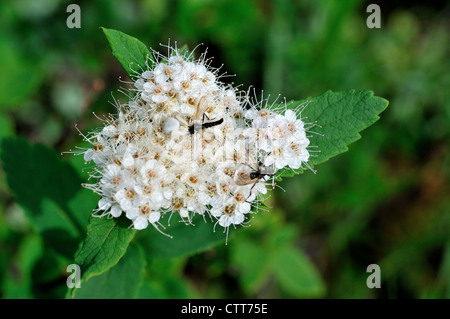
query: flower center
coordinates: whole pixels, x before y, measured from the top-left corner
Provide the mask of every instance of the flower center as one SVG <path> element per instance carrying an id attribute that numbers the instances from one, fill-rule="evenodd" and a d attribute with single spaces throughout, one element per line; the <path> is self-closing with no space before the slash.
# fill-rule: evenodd
<path id="1" fill-rule="evenodd" d="M 183 202 L 182 198 L 176 197 L 172 200 L 172 202 L 171 206 L 173 210 L 180 210 L 183 206 Z"/>
<path id="2" fill-rule="evenodd" d="M 103 151 L 104 147 L 103 145 L 99 143 L 95 143 L 94 145 L 93 143 L 93 151 L 97 152 L 101 151 L 99 152 Z"/>
<path id="3" fill-rule="evenodd" d="M 235 194 L 235 196 L 234 196 L 237 202 L 245 202 L 246 197 L 245 196 L 242 192 L 237 192 L 239 193 Z"/>
<path id="4" fill-rule="evenodd" d="M 151 169 L 148 169 L 146 173 L 147 177 L 150 179 L 154 178 L 157 174 L 155 170 Z"/>
<path id="5" fill-rule="evenodd" d="M 207 191 L 208 195 L 213 196 L 217 193 L 217 189 L 216 185 L 212 184 L 208 184 L 207 189 Z"/>
<path id="6" fill-rule="evenodd" d="M 113 184 L 116 185 L 120 184 L 120 183 L 122 179 L 120 175 L 115 175 L 117 176 L 113 176 L 112 181 Z"/>
<path id="7" fill-rule="evenodd" d="M 196 176 L 191 175 L 189 178 L 189 181 L 193 184 L 199 183 L 197 182 L 199 181 L 198 178 Z"/>
<path id="8" fill-rule="evenodd" d="M 148 217 L 150 215 L 151 211 L 151 209 L 149 205 L 142 205 L 141 207 L 140 205 L 140 210 L 141 214 L 145 216 L 146 217 Z"/>
<path id="9" fill-rule="evenodd" d="M 151 194 L 153 189 L 152 188 L 150 185 L 145 185 L 143 188 L 143 190 L 144 194 L 149 195 Z"/>
<path id="10" fill-rule="evenodd" d="M 227 205 L 224 210 L 224 213 L 229 216 L 233 215 L 233 214 L 235 211 L 235 205 L 233 204 L 229 205 Z"/>
<path id="11" fill-rule="evenodd" d="M 220 186 L 221 191 L 224 193 L 229 193 L 230 188 L 228 184 L 224 183 L 223 182 Z"/>
<path id="12" fill-rule="evenodd" d="M 136 193 L 134 190 L 130 189 L 131 190 L 127 190 L 125 194 L 127 198 L 131 200 L 132 199 L 135 197 Z"/>

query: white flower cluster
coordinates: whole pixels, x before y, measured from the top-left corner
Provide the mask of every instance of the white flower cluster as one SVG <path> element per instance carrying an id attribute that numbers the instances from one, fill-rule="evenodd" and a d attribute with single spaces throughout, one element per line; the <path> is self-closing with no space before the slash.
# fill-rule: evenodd
<path id="1" fill-rule="evenodd" d="M 287 167 L 297 169 L 309 159 L 308 144 L 304 124 L 299 117 L 299 112 L 287 109 L 286 103 L 277 110 L 266 108 L 260 109 L 248 100 L 248 95 L 220 82 L 216 71 L 209 67 L 203 55 L 198 61 L 193 61 L 173 49 L 169 57 L 159 58 L 134 81 L 134 95 L 127 104 L 118 106 L 118 115 L 109 117 L 102 130 L 84 136 L 93 146 L 83 151 L 85 161 L 92 161 L 96 164 L 91 175 L 98 182 L 85 185 L 101 195 L 96 212 L 103 216 L 119 217 L 122 213 L 131 220 L 135 229 L 145 229 L 150 223 L 158 229 L 165 214 L 177 212 L 189 224 L 195 214 L 209 216 L 226 229 L 231 225 L 242 224 L 260 196 L 267 194 L 266 185 L 270 178 L 274 179 L 277 170 Z"/>

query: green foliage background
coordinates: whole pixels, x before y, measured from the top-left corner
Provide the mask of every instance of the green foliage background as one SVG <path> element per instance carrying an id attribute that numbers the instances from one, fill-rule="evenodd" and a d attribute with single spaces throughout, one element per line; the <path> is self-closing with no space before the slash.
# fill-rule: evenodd
<path id="1" fill-rule="evenodd" d="M 450 298 L 450 223 L 448 134 L 450 111 L 449 25 L 448 14 L 450 6 L 436 2 L 427 6 L 419 2 L 403 1 L 381 3 L 382 29 L 368 29 L 365 23 L 367 2 L 354 0 L 326 1 L 198 0 L 80 1 L 82 29 L 68 29 L 66 7 L 71 1 L 44 0 L 36 1 L 17 0 L 0 2 L 0 149 L 2 155 L 0 177 L 0 297 L 5 298 L 63 298 L 67 296 L 66 271 L 86 234 L 90 213 L 99 199 L 88 190 L 78 188 L 86 177 L 82 158 L 59 154 L 82 143 L 74 124 L 85 132 L 101 125 L 91 112 L 101 115 L 113 111 L 111 92 L 127 85 L 126 73 L 114 58 L 100 26 L 120 30 L 139 39 L 149 46 L 164 51 L 158 44 L 176 41 L 193 48 L 199 43 L 206 43 L 195 52 L 202 52 L 206 47 L 215 67 L 224 64 L 223 70 L 237 77 L 227 79 L 246 88 L 252 84 L 258 90 L 296 100 L 319 95 L 328 90 L 370 90 L 391 101 L 380 121 L 362 133 L 363 139 L 349 146 L 349 151 L 317 167 L 317 175 L 310 172 L 283 180 L 271 198 L 269 212 L 256 215 L 249 227 L 232 235 L 227 246 L 215 238 L 208 239 L 218 245 L 205 245 L 202 252 L 188 251 L 181 256 L 170 249 L 169 240 L 149 228 L 144 232 L 122 235 L 134 237 L 123 258 L 107 272 L 83 282 L 78 298 L 228 298 L 232 297 L 269 298 Z M 366 267 L 373 263 L 381 265 L 382 289 L 368 289 Z"/>

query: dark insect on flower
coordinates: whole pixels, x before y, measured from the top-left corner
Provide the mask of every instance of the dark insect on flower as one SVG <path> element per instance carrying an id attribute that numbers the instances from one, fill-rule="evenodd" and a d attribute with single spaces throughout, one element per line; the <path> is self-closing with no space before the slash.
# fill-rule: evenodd
<path id="1" fill-rule="evenodd" d="M 257 182 L 261 179 L 267 176 L 272 177 L 276 175 L 272 167 L 263 167 L 259 166 L 252 156 L 247 152 L 247 156 L 252 165 L 243 163 L 240 164 L 246 165 L 252 169 L 251 173 L 242 171 L 237 174 L 235 181 L 236 185 L 243 186 L 248 185 L 254 183 L 250 190 L 247 198 L 250 197 L 251 193 Z"/>
<path id="2" fill-rule="evenodd" d="M 193 134 L 203 129 L 209 128 L 223 123 L 223 118 L 216 121 L 204 123 L 198 123 L 197 121 L 201 119 L 203 120 L 206 115 L 206 110 L 208 109 L 208 105 L 207 101 L 205 97 L 202 97 L 199 101 L 197 105 L 196 112 L 194 115 L 194 124 L 190 125 L 188 129 L 190 134 Z"/>
<path id="3" fill-rule="evenodd" d="M 189 133 L 192 134 L 203 129 L 209 128 L 214 126 L 219 125 L 223 123 L 223 119 L 219 119 L 219 120 L 211 122 L 204 123 L 198 124 L 196 123 L 190 126 L 189 127 Z"/>

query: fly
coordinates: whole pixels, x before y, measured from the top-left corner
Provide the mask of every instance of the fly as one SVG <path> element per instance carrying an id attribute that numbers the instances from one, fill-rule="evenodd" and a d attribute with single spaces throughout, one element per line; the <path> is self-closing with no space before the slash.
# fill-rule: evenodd
<path id="1" fill-rule="evenodd" d="M 269 167 L 263 167 L 259 166 L 252 156 L 248 152 L 248 159 L 252 162 L 253 166 L 248 164 L 241 163 L 251 168 L 253 170 L 250 172 L 241 172 L 237 174 L 235 181 L 236 185 L 242 186 L 249 185 L 253 183 L 253 185 L 250 190 L 249 195 L 247 198 L 250 197 L 251 193 L 257 182 L 258 182 L 263 178 L 267 176 L 271 177 L 275 176 L 273 169 Z"/>
<path id="2" fill-rule="evenodd" d="M 223 123 L 223 118 L 216 121 L 204 123 L 198 124 L 200 123 L 194 123 L 193 125 L 189 126 L 189 132 L 190 134 L 194 134 L 194 132 L 204 129 L 212 127 L 219 125 Z"/>
<path id="3" fill-rule="evenodd" d="M 216 121 L 204 123 L 199 123 L 196 121 L 203 120 L 206 115 L 206 111 L 208 107 L 208 105 L 207 101 L 205 97 L 202 97 L 198 102 L 196 111 L 194 115 L 194 124 L 190 125 L 188 129 L 190 134 L 194 134 L 196 132 L 201 130 L 219 125 L 223 123 L 223 118 Z"/>

